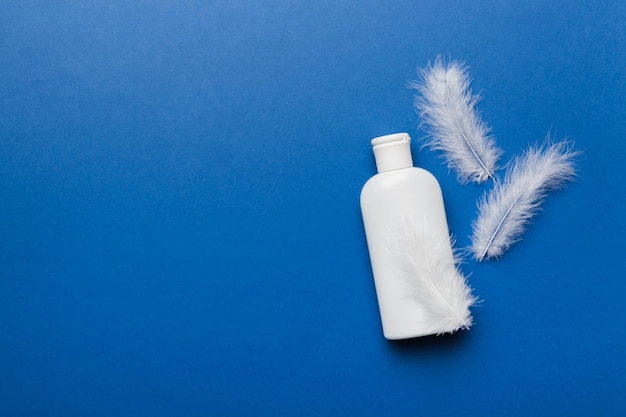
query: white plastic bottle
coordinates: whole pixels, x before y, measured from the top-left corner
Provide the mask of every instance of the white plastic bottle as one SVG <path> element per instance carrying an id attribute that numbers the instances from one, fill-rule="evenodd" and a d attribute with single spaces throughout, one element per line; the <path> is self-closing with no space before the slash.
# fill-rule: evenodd
<path id="1" fill-rule="evenodd" d="M 388 339 L 402 339 L 454 331 L 447 325 L 439 323 L 425 304 L 429 303 L 427 297 L 416 296 L 403 276 L 412 263 L 419 269 L 422 262 L 434 262 L 434 266 L 425 268 L 426 275 L 438 275 L 431 271 L 446 270 L 456 273 L 441 189 L 435 177 L 425 170 L 413 166 L 410 148 L 410 136 L 404 132 L 375 138 L 371 141 L 375 157 L 378 174 L 369 179 L 362 189 L 360 200 L 367 241 L 374 278 L 384 336 Z M 426 277 L 426 284 L 438 280 L 438 276 Z M 460 324 L 466 319 L 460 317 Z M 462 327 L 455 323 L 456 328 Z"/>

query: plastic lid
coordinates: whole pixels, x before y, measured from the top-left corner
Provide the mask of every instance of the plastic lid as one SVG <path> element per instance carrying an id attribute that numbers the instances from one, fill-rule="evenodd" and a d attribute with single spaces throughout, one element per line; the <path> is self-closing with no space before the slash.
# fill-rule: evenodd
<path id="1" fill-rule="evenodd" d="M 377 137 L 371 140 L 378 173 L 399 169 L 413 167 L 413 164 L 410 147 L 410 136 L 406 133 L 398 133 Z"/>

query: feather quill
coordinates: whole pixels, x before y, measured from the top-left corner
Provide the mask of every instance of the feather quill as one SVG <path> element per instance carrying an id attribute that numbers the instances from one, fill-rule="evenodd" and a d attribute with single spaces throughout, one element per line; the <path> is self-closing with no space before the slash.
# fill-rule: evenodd
<path id="1" fill-rule="evenodd" d="M 523 153 L 515 157 L 509 165 L 503 181 L 497 182 L 490 193 L 485 193 L 478 205 L 478 218 L 474 221 L 471 251 L 477 260 L 481 261 L 485 258 L 497 258 L 514 243 L 519 241 L 527 225 L 540 208 L 541 204 L 549 192 L 562 187 L 575 177 L 575 157 L 580 153 L 573 150 L 572 142 L 564 141 L 552 143 L 549 135 L 543 144 L 531 146 Z"/>
<path id="2" fill-rule="evenodd" d="M 406 288 L 407 295 L 414 298 L 424 309 L 427 314 L 423 323 L 425 329 L 430 333 L 444 334 L 454 332 L 462 328 L 469 329 L 473 320 L 470 311 L 470 307 L 476 304 L 477 300 L 468 284 L 466 279 L 457 267 L 457 259 L 452 249 L 452 245 L 449 237 L 439 237 L 423 231 L 416 230 L 416 222 L 406 219 L 397 228 L 397 239 L 392 246 L 392 250 L 398 258 L 399 272 Z"/>
<path id="3" fill-rule="evenodd" d="M 470 81 L 467 69 L 464 64 L 454 61 L 446 66 L 440 56 L 432 66 L 420 70 L 420 80 L 409 83 L 409 87 L 418 91 L 414 102 L 416 110 L 421 119 L 421 124 L 425 125 L 428 135 L 425 144 L 435 151 L 442 151 L 449 168 L 456 170 L 459 182 L 465 184 L 471 181 L 481 183 L 489 178 L 494 179 L 494 173 L 497 168 L 497 163 L 503 152 L 497 147 L 488 127 L 482 120 L 475 107 L 480 99 L 479 95 L 472 95 L 470 88 Z"/>

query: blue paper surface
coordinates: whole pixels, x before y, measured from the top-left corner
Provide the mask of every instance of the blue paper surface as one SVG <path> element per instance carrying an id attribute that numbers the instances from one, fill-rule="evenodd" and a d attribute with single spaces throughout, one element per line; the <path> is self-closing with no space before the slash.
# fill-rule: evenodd
<path id="1" fill-rule="evenodd" d="M 619 1 L 358 2 L 127 2 L 123 1 L 0 2 L 0 416 L 415 415 L 535 415 L 626 415 L 626 288 L 624 252 L 624 173 L 626 126 L 626 3 Z M 478 263 L 468 259 L 461 267 L 482 303 L 474 309 L 475 327 L 454 335 L 393 342 L 383 340 L 358 201 L 361 187 L 375 171 L 370 138 L 406 130 L 413 138 L 414 161 L 437 176 L 443 189 L 450 227 L 460 249 L 468 245 L 477 201 L 490 185 L 459 185 L 437 154 L 420 148 L 421 136 L 407 83 L 439 55 L 468 63 L 473 89 L 484 97 L 478 107 L 508 159 L 550 132 L 558 140 L 566 136 L 584 151 L 577 181 L 550 196 L 526 233 L 499 261 Z"/>

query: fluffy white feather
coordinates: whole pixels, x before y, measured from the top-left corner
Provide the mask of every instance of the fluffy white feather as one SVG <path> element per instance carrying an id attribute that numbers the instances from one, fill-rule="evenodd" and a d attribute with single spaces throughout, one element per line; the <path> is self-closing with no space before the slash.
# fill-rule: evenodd
<path id="1" fill-rule="evenodd" d="M 468 329 L 472 324 L 472 316 L 469 308 L 475 304 L 477 300 L 463 275 L 457 267 L 457 261 L 454 255 L 449 237 L 436 236 L 415 229 L 415 222 L 405 219 L 404 223 L 400 225 L 397 232 L 398 239 L 392 249 L 398 258 L 399 271 L 406 286 L 407 296 L 412 297 L 423 306 L 428 315 L 423 323 L 426 329 L 432 333 L 442 334 L 453 332 L 462 328 Z"/>
<path id="2" fill-rule="evenodd" d="M 446 66 L 442 59 L 438 58 L 433 65 L 421 70 L 419 80 L 408 85 L 420 93 L 415 98 L 415 107 L 429 135 L 425 143 L 433 150 L 442 151 L 449 168 L 456 169 L 459 182 L 464 184 L 471 181 L 479 183 L 483 182 L 488 178 L 493 178 L 502 150 L 497 147 L 488 127 L 482 120 L 475 107 L 481 97 L 471 94 L 469 74 L 464 64 L 454 61 Z"/>
<path id="3" fill-rule="evenodd" d="M 477 260 L 481 261 L 485 258 L 499 257 L 512 244 L 520 240 L 526 226 L 539 209 L 542 202 L 550 191 L 560 188 L 575 176 L 575 157 L 580 153 L 573 150 L 573 145 L 566 141 L 552 143 L 549 136 L 543 144 L 531 146 L 523 153 L 513 159 L 507 169 L 504 180 L 497 182 L 491 192 L 484 195 L 478 205 L 478 218 L 474 221 L 471 251 Z"/>

